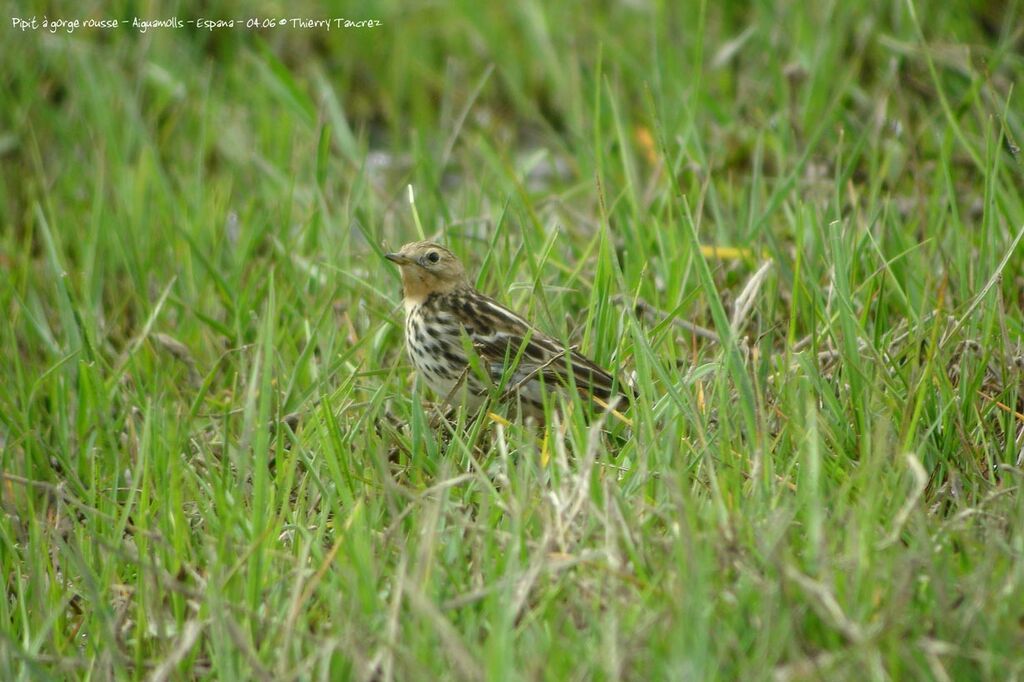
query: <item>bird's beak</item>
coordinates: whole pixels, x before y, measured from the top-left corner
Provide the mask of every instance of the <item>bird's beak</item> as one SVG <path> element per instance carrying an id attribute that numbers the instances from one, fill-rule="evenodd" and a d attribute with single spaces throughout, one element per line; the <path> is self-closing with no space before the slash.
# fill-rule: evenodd
<path id="1" fill-rule="evenodd" d="M 386 253 L 384 257 L 389 260 L 399 265 L 403 265 L 408 264 L 411 262 L 409 258 L 401 254 L 396 252 Z"/>

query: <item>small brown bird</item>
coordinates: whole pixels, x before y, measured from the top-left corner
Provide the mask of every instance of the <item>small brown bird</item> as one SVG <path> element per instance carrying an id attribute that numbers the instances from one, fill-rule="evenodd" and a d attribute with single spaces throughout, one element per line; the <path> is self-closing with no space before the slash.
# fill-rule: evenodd
<path id="1" fill-rule="evenodd" d="M 508 368 L 513 367 L 500 398 L 517 399 L 522 415 L 544 420 L 542 396 L 545 389 L 576 387 L 580 394 L 603 408 L 616 405 L 623 410 L 628 404 L 621 382 L 587 358 L 539 331 L 524 319 L 473 288 L 460 261 L 450 250 L 433 242 L 421 241 L 406 244 L 398 252 L 385 254 L 386 258 L 400 266 L 404 293 L 406 346 L 411 362 L 433 391 L 446 401 L 476 409 L 485 401 L 490 387 L 470 366 L 467 350 L 467 340 L 479 359 L 479 366 L 492 385 L 499 385 Z"/>

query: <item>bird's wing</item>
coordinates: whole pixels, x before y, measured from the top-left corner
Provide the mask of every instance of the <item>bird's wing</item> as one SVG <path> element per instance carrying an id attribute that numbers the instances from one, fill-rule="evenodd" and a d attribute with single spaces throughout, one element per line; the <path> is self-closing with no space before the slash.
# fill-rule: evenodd
<path id="1" fill-rule="evenodd" d="M 533 327 L 525 320 L 492 299 L 474 292 L 464 296 L 452 308 L 482 360 L 498 368 L 499 373 L 508 361 L 520 355 L 519 369 L 528 373 L 533 372 L 549 383 L 568 384 L 570 370 L 578 390 L 606 401 L 623 390 L 621 383 L 617 383 L 612 375 L 575 350 L 566 351 L 562 344 Z"/>

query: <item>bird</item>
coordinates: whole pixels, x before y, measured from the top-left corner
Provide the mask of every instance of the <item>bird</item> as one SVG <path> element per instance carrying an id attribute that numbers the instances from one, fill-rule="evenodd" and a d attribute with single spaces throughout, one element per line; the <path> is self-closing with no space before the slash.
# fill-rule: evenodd
<path id="1" fill-rule="evenodd" d="M 399 266 L 403 288 L 405 348 L 416 371 L 442 400 L 453 406 L 465 404 L 469 410 L 476 410 L 487 401 L 492 386 L 505 386 L 498 399 L 516 404 L 522 417 L 544 423 L 544 393 L 551 390 L 566 391 L 573 387 L 586 400 L 617 415 L 628 406 L 632 391 L 609 372 L 572 348 L 568 348 L 492 298 L 481 293 L 472 286 L 462 263 L 450 249 L 431 241 L 417 241 L 405 244 L 396 252 L 385 253 L 383 257 Z M 469 360 L 475 353 L 476 363 Z"/>

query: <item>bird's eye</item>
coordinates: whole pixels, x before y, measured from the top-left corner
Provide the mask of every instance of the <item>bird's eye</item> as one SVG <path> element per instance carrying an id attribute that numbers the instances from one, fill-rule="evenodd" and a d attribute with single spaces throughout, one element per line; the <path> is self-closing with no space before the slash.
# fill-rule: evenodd
<path id="1" fill-rule="evenodd" d="M 433 251 L 427 254 L 427 260 L 432 263 L 436 263 L 440 260 L 440 256 L 438 252 Z"/>

